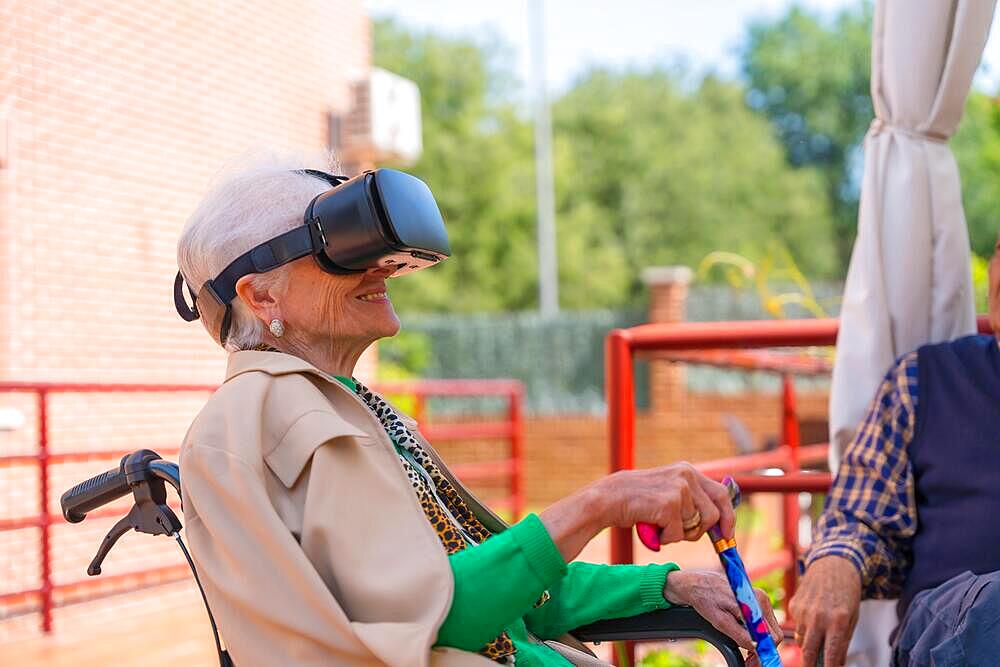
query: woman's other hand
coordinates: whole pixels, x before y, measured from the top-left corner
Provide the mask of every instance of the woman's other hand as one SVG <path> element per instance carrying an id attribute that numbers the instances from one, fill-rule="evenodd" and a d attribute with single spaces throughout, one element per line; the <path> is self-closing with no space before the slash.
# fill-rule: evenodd
<path id="1" fill-rule="evenodd" d="M 669 572 L 664 590 L 664 598 L 672 604 L 691 606 L 717 629 L 733 639 L 741 647 L 752 652 L 747 662 L 748 666 L 758 665 L 757 657 L 753 652 L 754 644 L 746 628 L 737 603 L 728 582 L 722 574 L 713 571 L 682 570 Z M 759 589 L 754 590 L 761 606 L 772 636 L 776 644 L 781 643 L 782 633 L 766 593 Z"/>
<path id="2" fill-rule="evenodd" d="M 666 544 L 683 540 L 697 541 L 710 527 L 718 523 L 725 537 L 733 537 L 735 517 L 726 486 L 705 477 L 686 462 L 671 465 L 642 470 L 621 471 L 608 476 L 561 500 L 542 512 L 540 516 L 554 542 L 567 562 L 576 556 L 590 539 L 606 527 L 630 528 L 638 522 L 648 522 L 661 528 L 661 543 Z"/>

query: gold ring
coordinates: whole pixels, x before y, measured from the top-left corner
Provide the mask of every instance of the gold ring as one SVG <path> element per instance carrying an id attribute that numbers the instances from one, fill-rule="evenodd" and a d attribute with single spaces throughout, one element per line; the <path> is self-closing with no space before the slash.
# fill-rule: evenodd
<path id="1" fill-rule="evenodd" d="M 688 518 L 682 520 L 682 527 L 684 532 L 688 532 L 700 527 L 702 519 L 700 511 L 696 510 L 695 513 Z"/>

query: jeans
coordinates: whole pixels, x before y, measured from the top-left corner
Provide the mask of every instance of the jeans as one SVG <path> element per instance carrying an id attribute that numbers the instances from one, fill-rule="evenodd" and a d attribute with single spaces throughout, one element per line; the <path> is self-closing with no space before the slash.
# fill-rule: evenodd
<path id="1" fill-rule="evenodd" d="M 921 592 L 914 598 L 895 634 L 892 649 L 892 663 L 894 667 L 913 666 L 939 667 L 993 665 L 1000 665 L 1000 570 L 979 576 L 967 571 L 938 586 Z"/>

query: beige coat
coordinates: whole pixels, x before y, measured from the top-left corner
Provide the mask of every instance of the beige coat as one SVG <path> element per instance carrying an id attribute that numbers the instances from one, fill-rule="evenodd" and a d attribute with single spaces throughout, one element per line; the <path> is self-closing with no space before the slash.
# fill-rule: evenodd
<path id="1" fill-rule="evenodd" d="M 384 429 L 364 403 L 338 381 L 296 357 L 276 352 L 240 351 L 230 356 L 226 380 L 198 415 L 186 436 L 180 458 L 185 524 L 196 566 L 222 634 L 237 667 L 267 666 L 372 665 L 453 667 L 496 664 L 478 655 L 455 649 L 432 648 L 437 632 L 450 607 L 454 584 L 447 556 L 425 516 Z M 505 527 L 459 484 L 474 510 L 495 533 Z M 419 439 L 414 421 L 406 423 Z M 437 458 L 429 444 L 420 441 Z"/>

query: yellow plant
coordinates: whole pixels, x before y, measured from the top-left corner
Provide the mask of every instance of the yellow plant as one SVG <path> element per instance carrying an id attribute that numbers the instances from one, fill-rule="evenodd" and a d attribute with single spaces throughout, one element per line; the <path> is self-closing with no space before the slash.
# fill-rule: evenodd
<path id="1" fill-rule="evenodd" d="M 773 244 L 761 260 L 756 263 L 741 254 L 725 251 L 716 251 L 709 254 L 699 264 L 697 275 L 699 279 L 705 279 L 713 269 L 720 269 L 729 284 L 738 289 L 753 287 L 757 293 L 765 312 L 776 318 L 783 319 L 789 316 L 785 309 L 791 305 L 796 305 L 818 318 L 830 317 L 827 311 L 819 302 L 808 280 L 798 267 L 790 253 L 783 245 Z M 773 283 L 792 284 L 796 289 L 792 291 L 775 292 Z"/>

